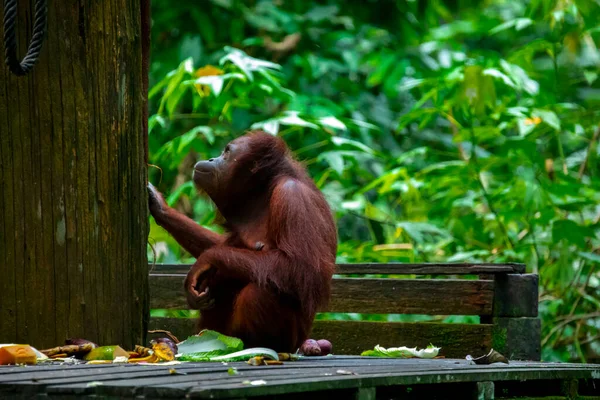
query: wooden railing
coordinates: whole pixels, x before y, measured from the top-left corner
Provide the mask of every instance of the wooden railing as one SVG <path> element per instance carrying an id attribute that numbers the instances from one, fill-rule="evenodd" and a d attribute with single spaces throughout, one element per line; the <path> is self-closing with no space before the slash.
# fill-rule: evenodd
<path id="1" fill-rule="evenodd" d="M 334 345 L 336 354 L 357 354 L 378 344 L 385 347 L 408 346 L 424 347 L 431 343 L 442 348 L 441 355 L 464 358 L 467 354 L 480 355 L 493 347 L 511 359 L 540 360 L 540 322 L 538 316 L 538 275 L 525 273 L 525 266 L 521 264 L 411 264 L 387 263 L 383 264 L 339 264 L 333 281 L 332 296 L 328 312 L 372 314 L 412 314 L 442 316 L 461 315 L 479 316 L 480 324 L 428 322 L 402 323 L 390 322 L 316 320 L 310 337 L 330 339 Z M 190 265 L 151 265 L 150 270 L 150 305 L 152 309 L 187 310 L 182 283 Z M 196 320 L 188 318 L 151 318 L 150 329 L 168 329 L 179 337 L 185 337 L 195 332 Z M 459 275 L 469 275 L 474 279 L 457 279 Z"/>

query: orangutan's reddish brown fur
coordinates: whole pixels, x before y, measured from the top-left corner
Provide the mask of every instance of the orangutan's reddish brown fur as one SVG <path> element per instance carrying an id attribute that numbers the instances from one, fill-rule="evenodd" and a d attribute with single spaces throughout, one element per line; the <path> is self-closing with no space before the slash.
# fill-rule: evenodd
<path id="1" fill-rule="evenodd" d="M 199 329 L 210 329 L 242 339 L 246 347 L 264 346 L 282 352 L 293 352 L 308 338 L 316 312 L 323 309 L 328 302 L 337 246 L 337 234 L 330 208 L 322 195 L 301 165 L 293 160 L 285 143 L 279 138 L 260 131 L 250 133 L 231 142 L 218 158 L 197 162 L 194 172 L 194 183 L 211 198 L 225 220 L 226 235 L 220 235 L 200 226 L 184 215 L 167 206 L 162 196 L 149 184 L 150 210 L 159 225 L 163 227 L 188 251 L 197 259 L 184 282 L 189 306 L 201 310 Z"/>

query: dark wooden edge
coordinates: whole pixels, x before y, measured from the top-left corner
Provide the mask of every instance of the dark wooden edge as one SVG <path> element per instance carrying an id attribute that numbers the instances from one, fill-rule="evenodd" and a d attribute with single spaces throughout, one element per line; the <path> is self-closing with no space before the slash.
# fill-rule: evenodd
<path id="1" fill-rule="evenodd" d="M 539 361 L 541 358 L 541 320 L 538 318 L 502 318 L 493 318 L 493 333 L 492 342 L 493 348 L 501 353 L 511 360 L 518 360 Z"/>
<path id="2" fill-rule="evenodd" d="M 518 368 L 504 369 L 491 366 L 486 366 L 475 373 L 468 371 L 429 371 L 397 374 L 393 370 L 386 374 L 378 373 L 367 375 L 352 375 L 342 378 L 338 376 L 323 376 L 300 380 L 292 377 L 271 382 L 259 386 L 243 385 L 236 383 L 225 385 L 196 385 L 188 390 L 185 397 L 193 399 L 236 399 L 257 397 L 268 398 L 276 395 L 289 396 L 293 393 L 304 393 L 304 398 L 310 398 L 322 393 L 328 393 L 333 399 L 339 390 L 354 388 L 358 389 L 375 387 L 377 392 L 386 387 L 435 384 L 438 390 L 442 388 L 441 384 L 454 384 L 469 382 L 475 383 L 479 381 L 492 382 L 502 382 L 511 381 L 523 383 L 527 381 L 530 386 L 535 381 L 565 379 L 594 379 L 595 371 L 587 370 L 566 370 L 558 368 L 550 370 L 540 370 L 532 368 Z M 465 393 L 461 393 L 455 398 L 474 398 L 465 396 L 461 397 Z M 565 398 L 563 397 L 543 397 L 547 398 Z"/>
<path id="3" fill-rule="evenodd" d="M 539 300 L 538 275 L 534 274 L 505 274 L 494 277 L 494 290 L 493 313 L 495 317 L 537 317 Z"/>
<path id="4" fill-rule="evenodd" d="M 469 275 L 492 274 L 517 274 L 524 273 L 526 269 L 524 264 L 516 263 L 502 263 L 498 264 L 490 263 L 428 263 L 422 264 L 400 263 L 362 263 L 350 264 L 342 263 L 337 265 L 337 274 L 372 274 L 395 275 Z M 149 269 L 150 273 L 159 274 L 167 274 L 180 273 L 187 274 L 192 264 L 149 264 Z"/>

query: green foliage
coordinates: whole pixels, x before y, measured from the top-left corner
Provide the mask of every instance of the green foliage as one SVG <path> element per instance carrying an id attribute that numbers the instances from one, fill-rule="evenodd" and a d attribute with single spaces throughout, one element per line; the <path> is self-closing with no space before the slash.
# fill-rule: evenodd
<path id="1" fill-rule="evenodd" d="M 338 262 L 432 261 L 525 262 L 529 270 L 540 274 L 540 311 L 543 321 L 543 358 L 549 360 L 597 360 L 600 352 L 600 234 L 600 184 L 598 143 L 600 104 L 599 4 L 586 0 L 569 0 L 425 2 L 382 1 L 346 2 L 210 0 L 198 7 L 154 0 L 151 81 L 150 153 L 152 182 L 168 195 L 167 202 L 215 231 L 212 205 L 198 195 L 190 182 L 192 166 L 197 159 L 215 156 L 227 142 L 250 128 L 261 128 L 285 138 L 297 157 L 303 161 L 335 211 L 339 233 Z M 152 224 L 151 260 L 187 262 L 191 260 L 163 231 Z"/>

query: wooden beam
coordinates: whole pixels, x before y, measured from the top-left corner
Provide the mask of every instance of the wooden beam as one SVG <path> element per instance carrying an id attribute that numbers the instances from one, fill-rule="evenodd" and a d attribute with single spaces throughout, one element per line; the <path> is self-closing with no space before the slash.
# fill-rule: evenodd
<path id="1" fill-rule="evenodd" d="M 492 342 L 492 326 L 485 324 L 410 323 L 373 322 L 359 321 L 330 321 L 316 320 L 313 326 L 311 337 L 317 339 L 326 338 L 332 342 L 334 355 L 357 355 L 366 350 L 372 349 L 378 344 L 384 347 L 394 347 L 403 346 L 424 348 L 431 344 L 441 346 L 440 355 L 453 358 L 464 358 L 467 354 L 478 355 L 483 354 L 488 351 Z M 160 329 L 169 330 L 180 340 L 197 333 L 196 324 L 196 319 L 184 318 L 151 318 L 149 330 Z"/>
<path id="2" fill-rule="evenodd" d="M 414 275 L 473 275 L 486 274 L 525 273 L 525 265 L 516 263 L 501 263 L 497 264 L 487 263 L 473 264 L 475 263 L 428 263 L 422 264 L 400 263 L 361 263 L 351 264 L 343 263 L 337 265 L 337 269 L 336 273 L 345 275 L 350 274 Z M 152 264 L 148 267 L 153 274 L 176 274 L 181 273 L 186 274 L 189 270 L 192 264 Z"/>
<path id="3" fill-rule="evenodd" d="M 362 279 L 337 278 L 333 279 L 332 296 L 327 312 L 410 314 L 441 315 L 492 315 L 493 281 L 449 279 L 445 280 L 420 279 Z M 188 309 L 183 290 L 184 275 L 152 275 L 150 277 L 150 308 L 155 309 Z"/>
<path id="4" fill-rule="evenodd" d="M 335 354 L 357 355 L 366 350 L 372 349 L 378 344 L 383 347 L 396 347 L 403 346 L 424 348 L 431 344 L 441 346 L 440 355 L 451 358 L 463 358 L 468 354 L 476 354 L 484 352 L 491 344 L 492 326 L 485 324 L 416 323 L 403 323 L 360 321 L 325 321 L 319 320 L 314 323 L 311 336 L 316 339 L 327 338 L 333 345 Z"/>

